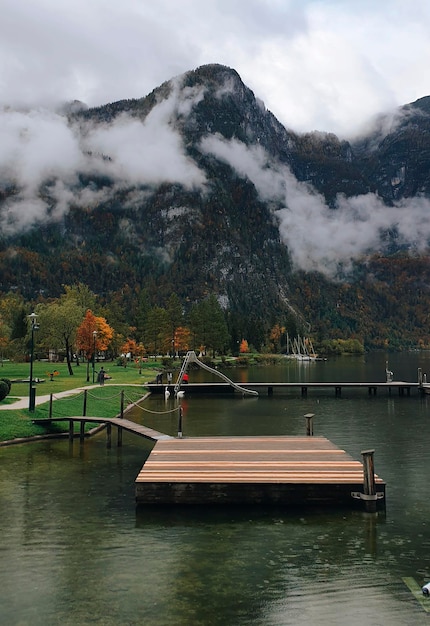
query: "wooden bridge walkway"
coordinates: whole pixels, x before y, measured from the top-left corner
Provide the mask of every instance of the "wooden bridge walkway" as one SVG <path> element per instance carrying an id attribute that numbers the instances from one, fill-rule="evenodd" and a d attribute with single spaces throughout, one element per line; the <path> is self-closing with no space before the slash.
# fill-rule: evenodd
<path id="1" fill-rule="evenodd" d="M 155 442 L 161 440 L 174 438 L 168 435 L 126 419 L 118 417 L 111 418 L 86 416 L 73 416 L 69 417 L 57 417 L 38 419 L 34 419 L 33 422 L 41 425 L 61 421 L 65 421 L 69 422 L 69 439 L 75 438 L 74 425 L 75 421 L 80 424 L 80 431 L 79 436 L 82 441 L 85 436 L 85 423 L 94 423 L 106 426 L 108 435 L 108 447 L 110 447 L 111 439 L 111 429 L 114 424 L 118 429 L 118 445 L 121 445 L 122 441 L 121 434 L 123 430 L 130 432 Z"/>

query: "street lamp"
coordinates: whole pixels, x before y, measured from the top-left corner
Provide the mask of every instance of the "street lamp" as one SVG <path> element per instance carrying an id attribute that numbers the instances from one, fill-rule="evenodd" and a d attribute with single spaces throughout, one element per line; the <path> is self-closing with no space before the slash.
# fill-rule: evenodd
<path id="1" fill-rule="evenodd" d="M 93 354 L 92 381 L 94 384 L 95 380 L 95 358 L 96 342 L 97 332 L 95 329 L 93 332 Z"/>
<path id="2" fill-rule="evenodd" d="M 29 389 L 29 411 L 34 412 L 35 408 L 36 388 L 33 384 L 33 368 L 34 346 L 34 333 L 39 327 L 36 321 L 37 316 L 34 312 L 28 316 L 31 321 L 31 335 L 30 358 L 30 366 Z"/>

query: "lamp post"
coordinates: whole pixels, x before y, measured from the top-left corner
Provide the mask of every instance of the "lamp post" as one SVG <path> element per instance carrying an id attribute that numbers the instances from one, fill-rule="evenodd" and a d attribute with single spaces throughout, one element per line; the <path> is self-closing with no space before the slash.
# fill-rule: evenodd
<path id="1" fill-rule="evenodd" d="M 39 327 L 36 321 L 37 316 L 34 312 L 28 316 L 31 321 L 31 335 L 30 358 L 30 366 L 29 389 L 29 411 L 34 413 L 35 407 L 36 389 L 33 385 L 33 369 L 34 347 L 34 333 Z"/>
<path id="2" fill-rule="evenodd" d="M 93 332 L 93 354 L 92 381 L 94 384 L 95 380 L 95 358 L 96 342 L 97 332 L 95 329 Z"/>

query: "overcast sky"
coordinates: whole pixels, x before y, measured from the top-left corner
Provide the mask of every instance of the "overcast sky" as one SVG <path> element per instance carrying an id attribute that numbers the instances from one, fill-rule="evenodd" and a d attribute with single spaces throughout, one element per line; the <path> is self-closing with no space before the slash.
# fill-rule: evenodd
<path id="1" fill-rule="evenodd" d="M 285 126 L 299 131 L 322 130 L 349 136 L 372 116 L 430 94 L 430 1 L 424 0 L 242 0 L 1 0 L 0 39 L 0 104 L 35 106 L 76 99 L 93 106 L 121 99 L 145 96 L 164 81 L 206 63 L 220 63 L 236 69 L 244 81 Z"/>

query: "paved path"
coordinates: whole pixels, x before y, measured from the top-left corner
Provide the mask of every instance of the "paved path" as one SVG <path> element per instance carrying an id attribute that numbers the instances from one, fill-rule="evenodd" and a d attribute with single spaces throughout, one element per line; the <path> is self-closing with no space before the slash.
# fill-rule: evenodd
<path id="1" fill-rule="evenodd" d="M 23 397 L 19 397 L 14 403 L 3 405 L 0 404 L 0 410 L 28 409 L 29 403 L 29 399 L 28 395 Z M 77 395 L 87 389 L 95 389 L 99 387 L 98 385 L 91 385 L 54 393 L 53 394 L 54 400 L 57 399 L 70 396 Z M 38 395 L 36 394 L 35 404 L 39 405 L 50 401 L 50 394 Z M 117 385 L 122 387 L 126 386 L 141 387 L 145 385 L 143 384 L 125 384 Z M 12 395 L 11 398 L 17 397 Z M 112 384 L 112 387 L 116 385 Z"/>
<path id="2" fill-rule="evenodd" d="M 29 399 L 28 396 L 20 397 L 15 402 L 5 405 L 0 405 L 0 410 L 23 409 L 28 409 L 29 403 Z M 95 387 L 82 387 L 78 388 L 60 392 L 56 392 L 54 395 L 54 399 L 80 394 L 85 388 L 89 389 Z M 50 394 L 42 395 L 36 395 L 35 404 L 39 405 L 50 401 Z M 11 398 L 15 398 L 12 395 Z"/>

